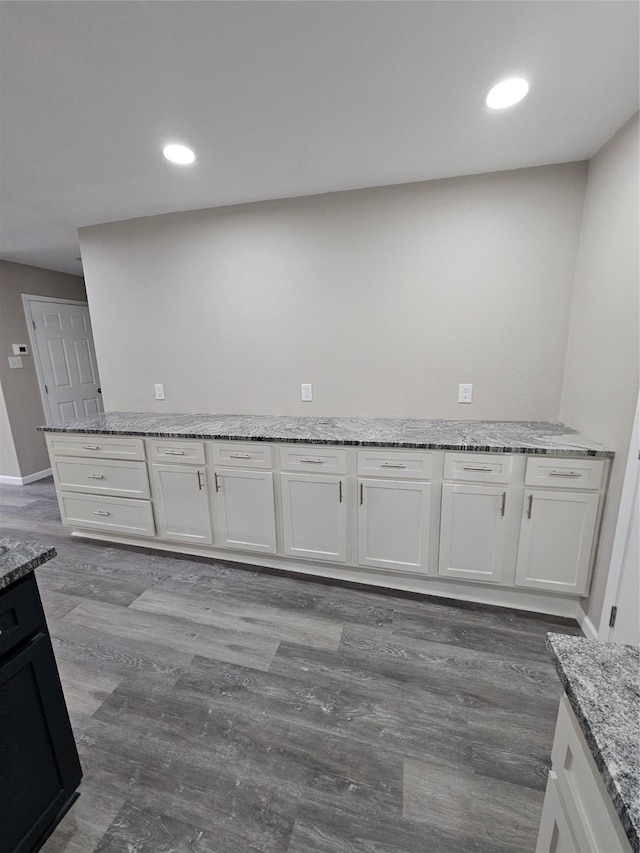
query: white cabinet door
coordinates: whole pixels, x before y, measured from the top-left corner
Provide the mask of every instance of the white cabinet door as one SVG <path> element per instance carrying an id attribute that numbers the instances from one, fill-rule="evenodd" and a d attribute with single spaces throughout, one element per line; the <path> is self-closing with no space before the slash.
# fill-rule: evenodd
<path id="1" fill-rule="evenodd" d="M 551 769 L 548 779 L 536 849 L 536 853 L 580 853 L 580 849 L 574 835 L 567 816 L 558 790 L 556 773 Z"/>
<path id="2" fill-rule="evenodd" d="M 358 482 L 358 558 L 360 565 L 412 572 L 419 571 L 426 572 L 428 563 L 431 487 L 429 483 L 366 479 Z"/>
<path id="3" fill-rule="evenodd" d="M 160 538 L 199 544 L 208 544 L 212 542 L 212 529 L 205 467 L 187 466 L 167 463 L 152 465 L 153 496 L 157 523 Z"/>
<path id="4" fill-rule="evenodd" d="M 276 553 L 276 534 L 273 483 L 273 476 L 271 472 L 245 470 L 217 469 L 214 474 L 217 544 L 222 547 L 270 553 Z"/>
<path id="5" fill-rule="evenodd" d="M 284 554 L 305 559 L 321 559 L 330 562 L 347 562 L 347 549 L 346 504 L 344 497 L 344 479 L 340 477 L 308 474 L 292 474 L 282 473 L 281 477 L 282 507 L 284 538 Z"/>
<path id="6" fill-rule="evenodd" d="M 485 485 L 467 485 L 444 483 L 442 489 L 442 503 L 438 573 L 442 576 L 498 583 L 502 580 L 505 563 L 505 544 L 507 531 L 506 510 L 507 493 L 505 487 Z"/>
<path id="7" fill-rule="evenodd" d="M 553 590 L 561 593 L 582 594 L 586 591 L 600 495 L 591 493 L 551 491 L 533 489 L 525 492 L 516 571 L 516 586 Z"/>

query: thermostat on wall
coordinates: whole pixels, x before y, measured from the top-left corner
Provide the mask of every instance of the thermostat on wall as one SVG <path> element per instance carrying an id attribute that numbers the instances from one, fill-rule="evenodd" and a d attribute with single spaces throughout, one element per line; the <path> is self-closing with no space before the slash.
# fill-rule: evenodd
<path id="1" fill-rule="evenodd" d="M 13 354 L 16 355 L 29 355 L 27 344 L 12 344 Z"/>

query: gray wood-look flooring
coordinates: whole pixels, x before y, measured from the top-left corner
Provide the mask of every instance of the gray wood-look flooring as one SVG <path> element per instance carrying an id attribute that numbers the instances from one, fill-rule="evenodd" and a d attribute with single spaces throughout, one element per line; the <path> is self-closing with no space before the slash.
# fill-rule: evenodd
<path id="1" fill-rule="evenodd" d="M 496 609 L 466 607 L 408 596 L 403 597 L 150 551 L 72 540 L 61 524 L 51 480 L 20 487 L 2 487 L 2 534 L 54 543 L 60 556 L 36 571 L 84 770 L 81 797 L 46 844 L 45 853 L 369 853 L 526 853 L 534 850 L 561 687 L 543 645 L 546 630 L 580 633 L 577 624 Z"/>

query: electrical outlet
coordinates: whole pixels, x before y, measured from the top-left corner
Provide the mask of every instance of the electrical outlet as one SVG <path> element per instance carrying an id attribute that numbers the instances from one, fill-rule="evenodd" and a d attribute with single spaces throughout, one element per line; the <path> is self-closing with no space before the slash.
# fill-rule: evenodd
<path id="1" fill-rule="evenodd" d="M 155 400 L 165 400 L 164 384 L 155 384 Z"/>
<path id="2" fill-rule="evenodd" d="M 460 383 L 459 388 L 458 403 L 471 403 L 473 395 L 473 384 L 469 383 Z"/>
<path id="3" fill-rule="evenodd" d="M 301 400 L 307 402 L 312 401 L 312 384 L 301 384 Z"/>

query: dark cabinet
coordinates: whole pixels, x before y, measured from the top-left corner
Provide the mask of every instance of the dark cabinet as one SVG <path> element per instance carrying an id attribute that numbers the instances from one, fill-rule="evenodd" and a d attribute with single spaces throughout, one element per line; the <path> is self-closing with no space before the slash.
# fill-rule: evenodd
<path id="1" fill-rule="evenodd" d="M 82 773 L 54 656 L 34 576 L 30 574 L 0 594 L 0 697 L 0 853 L 31 853 L 39 848 L 75 799 Z"/>

